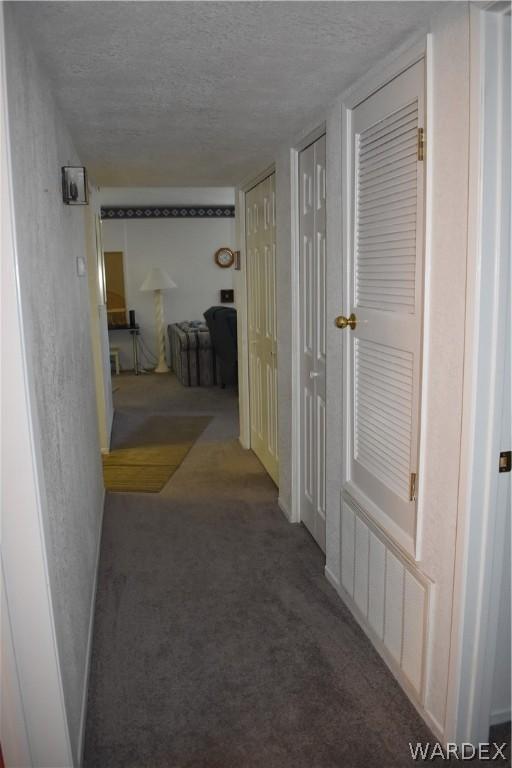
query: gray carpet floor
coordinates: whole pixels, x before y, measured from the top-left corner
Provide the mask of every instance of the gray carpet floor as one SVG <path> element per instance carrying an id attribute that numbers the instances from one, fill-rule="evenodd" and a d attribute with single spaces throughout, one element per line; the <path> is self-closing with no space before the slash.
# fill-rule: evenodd
<path id="1" fill-rule="evenodd" d="M 105 511 L 92 656 L 85 747 L 86 768 L 349 768 L 411 766 L 408 743 L 434 739 L 323 574 L 324 556 L 304 528 L 288 524 L 277 505 L 277 490 L 253 454 L 242 450 L 238 442 L 236 399 L 232 390 L 183 389 L 172 376 L 121 376 L 118 380 L 113 445 L 118 448 L 152 424 L 150 438 L 168 440 L 155 425 L 154 413 L 209 413 L 213 419 L 161 494 L 108 494 Z"/>

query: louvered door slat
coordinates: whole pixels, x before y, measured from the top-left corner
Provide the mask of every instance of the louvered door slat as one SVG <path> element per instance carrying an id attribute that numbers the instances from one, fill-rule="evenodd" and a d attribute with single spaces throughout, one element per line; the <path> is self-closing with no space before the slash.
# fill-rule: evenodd
<path id="1" fill-rule="evenodd" d="M 408 473 L 409 465 L 410 441 L 408 431 L 404 430 L 405 434 L 394 428 L 384 414 L 376 412 L 368 407 L 359 408 L 358 420 L 362 428 L 367 430 L 368 432 L 375 440 L 383 442 L 387 451 L 387 446 L 391 445 L 395 454 L 398 462 L 402 462 Z M 374 428 L 378 426 L 378 431 Z"/>
<path id="2" fill-rule="evenodd" d="M 386 182 L 389 185 L 396 181 L 396 177 L 392 178 L 390 172 L 398 170 L 392 161 L 398 159 L 406 161 L 400 169 L 404 172 L 396 176 L 409 176 L 409 180 L 413 174 L 411 172 L 411 166 L 417 157 L 417 132 L 414 139 L 406 148 L 400 147 L 396 147 L 396 152 L 391 155 L 384 150 L 383 158 L 387 161 L 385 165 L 381 162 L 368 165 L 366 173 L 360 175 L 360 179 L 359 194 L 360 198 L 364 198 L 368 190 L 370 180 L 374 181 L 374 185 L 382 187 Z M 381 175 L 378 179 L 374 175 L 374 171 L 380 171 Z M 408 154 L 406 156 L 403 149 L 406 149 Z"/>
<path id="3" fill-rule="evenodd" d="M 368 411 L 377 421 L 381 421 L 387 425 L 390 419 L 397 422 L 406 429 L 410 429 L 410 419 L 407 414 L 400 414 L 396 412 L 382 407 L 375 398 L 365 396 L 360 393 L 359 398 L 361 407 L 360 411 Z"/>
<path id="4" fill-rule="evenodd" d="M 379 222 L 371 221 L 366 226 L 367 236 L 376 235 L 397 235 L 403 232 L 409 231 L 413 237 L 416 233 L 415 220 L 414 222 L 413 216 L 404 216 L 397 220 L 389 221 L 385 219 Z"/>
<path id="5" fill-rule="evenodd" d="M 387 173 L 382 179 L 374 180 L 370 183 L 360 183 L 360 201 L 369 201 L 376 198 L 385 197 L 390 191 L 394 192 L 401 187 L 407 187 L 416 182 L 416 173 L 409 169 L 405 172 L 400 174 L 396 173 L 392 176 Z"/>
<path id="6" fill-rule="evenodd" d="M 415 247 L 415 232 L 405 229 L 401 231 L 389 232 L 374 232 L 366 233 L 359 238 L 359 246 L 363 253 L 365 249 L 373 247 L 379 249 L 385 248 L 391 246 L 403 249 Z"/>
<path id="7" fill-rule="evenodd" d="M 416 271 L 416 263 L 414 251 L 410 245 L 406 246 L 390 244 L 383 244 L 380 249 L 378 244 L 365 246 L 364 251 L 360 253 L 358 266 L 363 270 L 367 266 L 374 266 L 378 265 L 389 266 L 393 265 L 397 268 L 412 266 L 415 273 Z"/>
<path id="8" fill-rule="evenodd" d="M 383 425 L 380 420 L 374 419 L 368 410 L 364 409 L 365 416 L 360 415 L 358 419 L 358 442 L 356 447 L 357 451 L 368 450 L 373 447 L 375 453 L 384 466 L 389 467 L 390 471 L 396 470 L 399 478 L 407 488 L 409 480 L 408 476 L 409 470 L 409 452 L 410 446 L 404 446 L 398 439 L 394 439 L 390 425 Z"/>
<path id="9" fill-rule="evenodd" d="M 372 388 L 368 386 L 365 388 L 363 383 L 359 382 L 360 388 L 357 396 L 360 402 L 363 403 L 365 408 L 379 408 L 383 415 L 387 416 L 391 420 L 401 422 L 405 425 L 410 424 L 410 416 L 408 412 L 408 406 L 399 396 L 394 402 L 391 394 L 387 393 L 383 395 L 377 387 Z"/>
<path id="10" fill-rule="evenodd" d="M 406 294 L 409 290 L 408 288 L 404 287 L 402 277 L 393 284 L 383 279 L 370 280 L 366 276 L 365 279 L 366 291 L 361 291 L 359 295 L 365 295 L 365 292 L 371 298 L 378 289 L 383 299 L 394 297 L 403 299 L 405 304 L 408 297 Z"/>
<path id="11" fill-rule="evenodd" d="M 415 207 L 413 203 L 409 202 L 404 204 L 397 202 L 392 205 L 377 207 L 377 210 L 369 210 L 359 216 L 359 223 L 361 226 L 374 224 L 385 222 L 398 221 L 405 217 L 416 215 Z"/>
<path id="12" fill-rule="evenodd" d="M 403 167 L 406 160 L 416 150 L 416 138 L 414 130 L 409 127 L 401 136 L 396 136 L 388 142 L 384 142 L 368 149 L 365 153 L 359 155 L 361 162 L 364 162 L 364 166 L 359 169 L 361 178 L 367 178 L 375 172 L 379 172 L 385 168 L 393 164 L 398 163 L 394 168 L 399 168 Z M 358 149 L 362 146 L 358 141 Z"/>
<path id="13" fill-rule="evenodd" d="M 411 103 L 393 112 L 365 130 L 365 137 L 368 142 L 373 138 L 380 136 L 384 132 L 397 123 L 406 119 L 408 115 L 417 113 L 417 104 L 415 99 Z"/>
<path id="14" fill-rule="evenodd" d="M 360 152 L 361 158 L 366 158 L 373 152 L 382 152 L 382 148 L 391 144 L 401 142 L 413 135 L 417 122 L 417 110 L 413 109 L 410 113 L 401 119 L 397 119 L 392 126 L 380 133 L 374 134 L 369 139 L 365 136 L 361 137 L 360 148 Z"/>
<path id="15" fill-rule="evenodd" d="M 393 157 L 386 155 L 380 164 L 373 166 L 368 166 L 365 172 L 359 173 L 359 182 L 362 188 L 366 188 L 379 183 L 383 180 L 400 177 L 410 172 L 410 156 L 417 156 L 417 146 L 411 147 L 407 153 L 397 153 L 397 156 Z"/>
<path id="16" fill-rule="evenodd" d="M 375 403 L 371 398 L 367 399 L 363 400 L 364 405 L 359 412 L 359 418 L 362 420 L 368 420 L 369 423 L 377 422 L 380 426 L 382 432 L 388 434 L 391 440 L 395 441 L 409 451 L 410 445 L 410 441 L 405 437 L 401 437 L 399 433 L 390 425 L 388 416 L 380 410 L 378 410 Z M 410 421 L 405 417 L 401 420 L 401 424 L 405 429 L 407 434 L 411 427 Z"/>
<path id="17" fill-rule="evenodd" d="M 379 184 L 369 189 L 360 189 L 360 194 L 359 201 L 362 208 L 367 204 L 369 205 L 379 200 L 387 201 L 391 197 L 404 194 L 416 189 L 416 173 L 409 172 L 406 176 L 399 179 L 384 180 Z"/>
<path id="18" fill-rule="evenodd" d="M 380 199 L 366 201 L 365 205 L 360 207 L 359 211 L 363 214 L 360 221 L 362 228 L 366 220 L 376 216 L 386 216 L 403 208 L 402 207 L 410 204 L 414 197 L 408 189 L 401 190 Z"/>
<path id="19" fill-rule="evenodd" d="M 392 143 L 403 141 L 404 137 L 408 137 L 414 129 L 417 122 L 418 113 L 416 104 L 413 104 L 409 112 L 400 114 L 395 113 L 393 122 L 377 130 L 371 129 L 366 129 L 359 134 L 359 140 L 360 156 L 362 159 L 366 157 L 371 153 L 377 151 L 381 151 L 383 147 Z"/>
<path id="20" fill-rule="evenodd" d="M 387 257 L 391 256 L 402 257 L 410 254 L 414 257 L 414 246 L 412 239 L 404 242 L 391 241 L 373 242 L 370 241 L 360 244 L 359 249 L 361 258 L 368 257 L 378 257 L 379 253 L 383 257 Z"/>
<path id="21" fill-rule="evenodd" d="M 395 172 L 397 176 L 401 175 L 397 171 L 405 172 L 409 172 L 411 161 L 417 158 L 417 146 L 416 141 L 405 148 L 397 147 L 396 152 L 392 153 L 385 153 L 379 161 L 365 167 L 365 171 L 359 174 L 359 182 L 366 187 L 372 181 L 376 183 L 381 180 L 390 180 L 389 174 Z M 399 167 L 396 163 L 400 163 Z"/>
<path id="22" fill-rule="evenodd" d="M 375 150 L 365 158 L 361 158 L 362 163 L 364 159 L 364 165 L 360 170 L 360 174 L 362 178 L 369 178 L 376 170 L 381 170 L 392 165 L 397 161 L 404 161 L 416 155 L 417 151 L 417 133 L 411 131 L 409 135 L 404 136 L 400 141 L 396 140 L 381 148 L 379 151 Z"/>
<path id="23" fill-rule="evenodd" d="M 374 355 L 372 359 L 367 349 L 369 342 L 364 342 L 365 345 L 364 354 L 359 356 L 359 367 L 363 370 L 367 371 L 369 376 L 374 378 L 369 378 L 368 383 L 371 386 L 379 386 L 388 385 L 392 383 L 398 387 L 409 388 L 412 378 L 408 370 L 405 372 L 401 366 L 407 366 L 409 361 L 403 361 L 398 358 L 398 362 L 394 366 L 391 362 L 380 359 L 378 355 Z M 391 397 L 393 392 L 388 392 L 387 396 Z"/>
<path id="24" fill-rule="evenodd" d="M 394 263 L 393 260 L 388 259 L 379 265 L 379 262 L 375 263 L 367 262 L 360 266 L 360 271 L 365 273 L 368 279 L 374 279 L 387 281 L 390 280 L 392 281 L 395 274 L 401 275 L 410 271 L 413 275 L 415 267 L 414 263 L 402 265 Z"/>

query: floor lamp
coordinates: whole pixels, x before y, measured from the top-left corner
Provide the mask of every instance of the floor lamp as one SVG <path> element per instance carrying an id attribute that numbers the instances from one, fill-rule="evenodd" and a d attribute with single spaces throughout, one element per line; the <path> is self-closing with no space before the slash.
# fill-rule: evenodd
<path id="1" fill-rule="evenodd" d="M 168 373 L 169 369 L 166 363 L 165 348 L 165 338 L 164 315 L 163 299 L 162 292 L 176 287 L 176 285 L 164 270 L 157 268 L 152 268 L 140 288 L 141 291 L 153 291 L 154 295 L 158 358 L 158 362 L 155 373 Z"/>

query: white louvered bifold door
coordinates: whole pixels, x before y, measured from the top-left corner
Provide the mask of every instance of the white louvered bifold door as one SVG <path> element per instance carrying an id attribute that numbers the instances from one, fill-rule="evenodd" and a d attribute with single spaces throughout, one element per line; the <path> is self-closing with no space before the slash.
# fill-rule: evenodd
<path id="1" fill-rule="evenodd" d="M 419 62 L 359 105 L 352 111 L 352 218 L 349 272 L 349 306 L 357 318 L 356 330 L 344 329 L 350 348 L 348 373 L 351 456 L 347 489 L 390 535 L 413 555 L 415 550 L 416 518 L 414 478 L 417 474 L 421 355 L 423 276 L 423 163 L 418 156 L 418 129 L 424 126 L 424 62 Z"/>
<path id="2" fill-rule="evenodd" d="M 275 223 L 275 176 L 273 173 L 246 194 L 246 247 L 247 269 L 249 358 L 249 387 L 251 447 L 274 481 L 278 483 L 277 387 L 277 354 L 275 273 L 276 269 Z"/>

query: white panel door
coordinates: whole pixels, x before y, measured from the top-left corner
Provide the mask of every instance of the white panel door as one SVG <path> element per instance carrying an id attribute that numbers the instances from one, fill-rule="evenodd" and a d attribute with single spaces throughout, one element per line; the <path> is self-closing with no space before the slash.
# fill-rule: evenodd
<path id="1" fill-rule="evenodd" d="M 276 254 L 275 237 L 275 175 L 272 174 L 246 194 L 246 243 L 247 265 L 250 410 L 251 447 L 277 485 L 278 483 L 277 412 L 277 347 L 276 324 L 275 267 Z"/>
<path id="2" fill-rule="evenodd" d="M 326 143 L 324 136 L 300 153 L 299 164 L 300 309 L 300 341 L 301 349 L 300 372 L 300 407 L 301 411 L 300 440 L 301 471 L 300 476 L 300 517 L 321 548 L 325 551 L 325 453 L 326 397 L 325 293 L 326 245 L 326 192 L 325 165 Z"/>
<path id="3" fill-rule="evenodd" d="M 424 64 L 420 61 L 352 110 L 350 144 L 352 177 L 351 196 L 350 246 L 343 269 L 347 279 L 345 315 L 355 314 L 356 326 L 342 329 L 345 352 L 344 378 L 345 420 L 348 431 L 348 457 L 344 490 L 350 494 L 388 535 L 411 554 L 415 554 L 416 520 L 416 499 L 420 389 L 423 275 L 423 165 L 419 148 L 419 130 L 424 126 Z M 336 321 L 343 324 L 343 316 Z"/>

